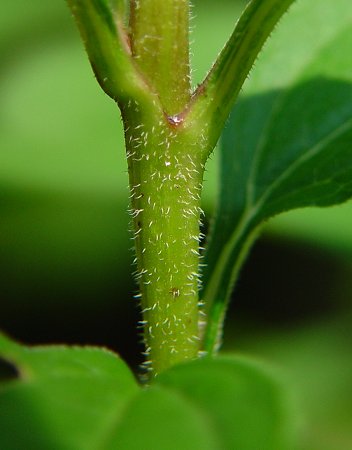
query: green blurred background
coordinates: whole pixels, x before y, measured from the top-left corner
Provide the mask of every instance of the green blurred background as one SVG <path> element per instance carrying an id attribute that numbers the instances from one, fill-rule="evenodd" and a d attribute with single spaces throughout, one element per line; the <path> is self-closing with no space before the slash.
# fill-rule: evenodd
<path id="1" fill-rule="evenodd" d="M 99 344 L 115 349 L 135 368 L 140 364 L 140 337 L 136 331 L 138 309 L 133 297 L 136 287 L 130 274 L 133 255 L 129 232 L 127 176 L 122 131 L 117 106 L 103 94 L 94 78 L 70 14 L 64 0 L 20 2 L 1 0 L 0 30 L 0 327 L 14 337 L 28 343 L 59 342 Z M 282 370 L 292 389 L 298 409 L 297 418 L 303 435 L 301 450 L 352 450 L 352 202 L 325 210 L 305 210 L 283 215 L 268 224 L 263 237 L 256 245 L 243 271 L 227 320 L 224 347 L 228 351 L 247 352 L 274 363 Z M 243 2 L 231 0 L 199 0 L 193 7 L 193 36 L 192 52 L 194 82 L 200 81 L 231 31 Z M 204 208 L 209 218 L 216 203 L 216 154 L 207 167 Z"/>

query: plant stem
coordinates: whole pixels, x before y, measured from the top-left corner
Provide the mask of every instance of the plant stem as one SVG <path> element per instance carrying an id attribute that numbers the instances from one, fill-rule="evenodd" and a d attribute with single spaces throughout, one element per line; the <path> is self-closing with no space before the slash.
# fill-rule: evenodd
<path id="1" fill-rule="evenodd" d="M 137 105 L 133 102 L 122 111 L 125 122 L 125 133 L 129 172 L 133 223 L 137 265 L 137 278 L 139 282 L 146 350 L 151 369 L 156 374 L 179 362 L 197 357 L 199 349 L 198 308 L 198 286 L 200 198 L 204 165 L 203 156 L 198 150 L 198 144 L 181 123 L 176 126 L 164 116 L 156 117 L 143 117 L 139 123 L 135 122 Z"/>
<path id="2" fill-rule="evenodd" d="M 132 57 L 148 88 L 155 96 L 154 107 L 132 100 L 126 105 L 120 105 L 125 126 L 125 135 L 130 181 L 131 205 L 136 253 L 137 271 L 143 316 L 144 337 L 146 345 L 147 363 L 155 375 L 177 363 L 198 357 L 200 345 L 198 319 L 199 315 L 198 295 L 200 197 L 204 167 L 204 152 L 200 151 L 202 142 L 193 125 L 185 124 L 182 113 L 190 100 L 190 79 L 188 25 L 189 5 L 187 0 L 132 0 L 130 15 L 130 37 Z"/>
<path id="3" fill-rule="evenodd" d="M 132 54 L 140 69 L 150 86 L 158 95 L 164 110 L 169 115 L 176 115 L 182 111 L 190 99 L 189 34 L 189 0 L 131 0 L 130 26 L 131 34 L 131 44 Z"/>

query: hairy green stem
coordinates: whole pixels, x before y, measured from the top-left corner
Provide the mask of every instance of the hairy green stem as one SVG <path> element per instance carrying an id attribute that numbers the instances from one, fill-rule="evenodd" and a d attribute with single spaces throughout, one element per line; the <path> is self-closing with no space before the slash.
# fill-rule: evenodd
<path id="1" fill-rule="evenodd" d="M 181 112 L 189 101 L 191 88 L 190 83 L 189 48 L 189 0 L 131 0 L 130 28 L 131 38 L 131 46 L 133 57 L 146 78 L 148 84 L 158 95 L 164 110 L 169 115 L 175 115 Z"/>
<path id="2" fill-rule="evenodd" d="M 175 364 L 198 356 L 200 345 L 198 318 L 199 314 L 198 299 L 200 197 L 204 167 L 201 134 L 192 127 L 185 126 L 181 113 L 190 99 L 188 24 L 189 5 L 187 0 L 131 0 L 130 37 L 132 56 L 150 91 L 155 94 L 155 114 L 145 113 L 145 104 L 132 100 L 121 108 L 124 123 L 130 182 L 131 200 L 137 267 L 137 278 L 139 282 L 147 363 L 155 375 Z"/>
<path id="3" fill-rule="evenodd" d="M 200 347 L 198 317 L 198 288 L 200 197 L 204 167 L 204 161 L 197 140 L 181 123 L 175 125 L 171 118 L 160 116 L 157 121 L 152 117 L 142 117 L 137 123 L 135 114 L 138 104 L 132 102 L 122 110 L 125 123 L 125 134 L 130 182 L 131 201 L 137 268 L 137 277 L 140 288 L 140 298 L 143 315 L 143 324 L 148 366 L 156 374 L 179 362 L 197 357 Z"/>

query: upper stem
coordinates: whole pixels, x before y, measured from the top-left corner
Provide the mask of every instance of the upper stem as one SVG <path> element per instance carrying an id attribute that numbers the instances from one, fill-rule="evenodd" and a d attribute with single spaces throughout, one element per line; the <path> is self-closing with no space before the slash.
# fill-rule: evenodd
<path id="1" fill-rule="evenodd" d="M 131 0 L 130 27 L 132 55 L 152 88 L 159 96 L 160 100 L 167 115 L 174 115 L 181 112 L 190 99 L 189 35 L 189 0 Z"/>

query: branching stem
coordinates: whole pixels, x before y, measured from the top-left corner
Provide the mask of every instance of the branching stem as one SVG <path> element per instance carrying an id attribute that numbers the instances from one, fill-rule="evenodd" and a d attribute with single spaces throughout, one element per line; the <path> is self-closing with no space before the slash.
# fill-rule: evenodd
<path id="1" fill-rule="evenodd" d="M 201 348 L 198 307 L 200 198 L 206 159 L 215 146 L 230 110 L 247 75 L 264 42 L 281 16 L 294 0 L 252 0 L 239 21 L 231 37 L 201 86 L 191 95 L 189 57 L 189 0 L 67 0 L 77 22 L 94 71 L 101 86 L 119 105 L 124 124 L 130 183 L 131 203 L 137 265 L 137 278 L 139 283 L 147 359 L 154 375 L 177 363 L 197 357 Z M 210 323 L 206 341 L 212 342 L 222 319 L 222 314 L 215 314 L 219 284 L 213 281 L 206 291 L 210 303 L 207 308 L 211 319 L 219 324 L 215 327 Z"/>

